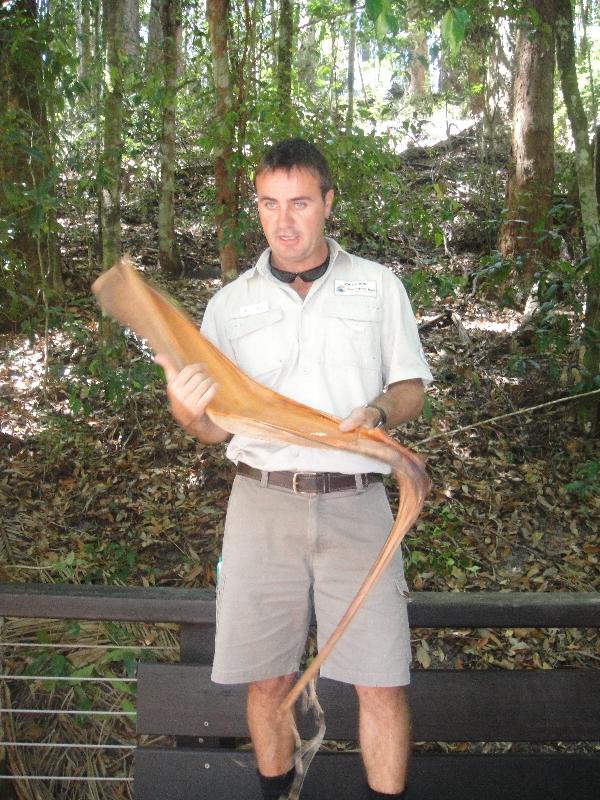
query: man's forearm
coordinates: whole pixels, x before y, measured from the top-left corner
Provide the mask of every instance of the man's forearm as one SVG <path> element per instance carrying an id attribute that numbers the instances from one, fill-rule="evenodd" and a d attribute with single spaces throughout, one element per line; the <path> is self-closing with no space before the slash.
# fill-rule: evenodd
<path id="1" fill-rule="evenodd" d="M 423 381 L 419 378 L 402 381 L 391 384 L 388 389 L 377 397 L 370 400 L 366 406 L 354 408 L 348 416 L 342 420 L 339 427 L 342 432 L 349 432 L 360 427 L 371 428 L 378 427 L 383 417 L 378 409 L 382 410 L 386 417 L 384 425 L 386 429 L 393 428 L 419 416 L 422 409 L 424 397 Z"/>
<path id="2" fill-rule="evenodd" d="M 386 392 L 368 402 L 383 409 L 387 417 L 386 428 L 394 428 L 419 416 L 422 410 L 424 398 L 423 381 L 419 378 L 394 383 L 389 386 Z"/>

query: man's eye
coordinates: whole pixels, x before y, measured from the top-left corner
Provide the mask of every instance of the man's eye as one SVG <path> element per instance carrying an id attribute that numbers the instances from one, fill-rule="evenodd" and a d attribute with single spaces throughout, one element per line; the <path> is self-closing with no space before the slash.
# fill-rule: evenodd
<path id="1" fill-rule="evenodd" d="M 299 201 L 295 203 L 295 207 L 298 209 L 302 209 L 306 208 L 307 203 L 303 201 Z"/>
<path id="2" fill-rule="evenodd" d="M 264 203 L 264 207 L 270 210 L 275 209 L 277 204 L 273 201 L 267 201 Z"/>

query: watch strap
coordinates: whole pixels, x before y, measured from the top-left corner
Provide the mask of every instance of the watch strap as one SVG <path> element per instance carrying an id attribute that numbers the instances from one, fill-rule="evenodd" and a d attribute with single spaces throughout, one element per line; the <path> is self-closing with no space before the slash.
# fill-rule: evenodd
<path id="1" fill-rule="evenodd" d="M 387 415 L 383 408 L 375 404 L 371 403 L 367 403 L 363 408 L 373 408 L 379 412 L 380 418 L 375 428 L 384 428 L 387 423 Z"/>

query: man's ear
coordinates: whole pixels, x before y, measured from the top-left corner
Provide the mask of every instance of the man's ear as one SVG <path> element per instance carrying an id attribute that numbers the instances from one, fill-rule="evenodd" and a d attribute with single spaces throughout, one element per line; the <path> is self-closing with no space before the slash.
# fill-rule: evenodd
<path id="1" fill-rule="evenodd" d="M 326 220 L 330 216 L 333 204 L 334 198 L 334 190 L 330 189 L 326 194 L 324 199 L 325 205 L 325 214 Z"/>

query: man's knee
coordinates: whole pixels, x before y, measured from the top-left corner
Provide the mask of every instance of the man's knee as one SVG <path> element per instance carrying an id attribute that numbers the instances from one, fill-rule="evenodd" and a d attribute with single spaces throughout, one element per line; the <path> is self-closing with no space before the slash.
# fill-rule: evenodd
<path id="1" fill-rule="evenodd" d="M 293 673 L 287 675 L 279 676 L 263 680 L 252 682 L 248 684 L 248 694 L 249 698 L 264 702 L 280 702 L 286 695 L 290 689 L 297 674 Z"/>
<path id="2" fill-rule="evenodd" d="M 389 712 L 393 709 L 400 709 L 407 713 L 408 707 L 405 686 L 385 687 L 359 686 L 355 686 L 361 711 L 380 713 L 383 711 Z"/>

